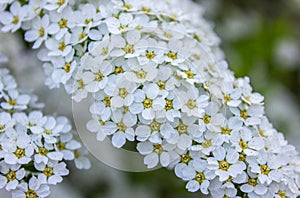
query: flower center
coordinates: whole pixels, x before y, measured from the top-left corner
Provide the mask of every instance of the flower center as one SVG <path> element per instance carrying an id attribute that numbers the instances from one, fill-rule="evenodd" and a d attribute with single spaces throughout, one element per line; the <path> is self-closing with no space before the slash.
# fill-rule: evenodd
<path id="1" fill-rule="evenodd" d="M 47 177 L 49 177 L 53 175 L 53 169 L 52 168 L 47 166 L 48 167 L 45 167 L 44 171 L 43 169 L 43 174 Z"/>
<path id="2" fill-rule="evenodd" d="M 52 131 L 50 130 L 46 130 L 43 132 L 47 135 L 51 135 L 52 133 Z"/>
<path id="3" fill-rule="evenodd" d="M 239 159 L 237 160 L 245 162 L 246 160 L 246 156 L 242 153 L 239 154 Z"/>
<path id="4" fill-rule="evenodd" d="M 120 66 L 116 66 L 114 70 L 114 74 L 117 75 L 123 73 L 124 73 L 124 69 Z"/>
<path id="5" fill-rule="evenodd" d="M 91 19 L 86 19 L 85 22 L 86 26 L 87 25 L 95 20 Z"/>
<path id="6" fill-rule="evenodd" d="M 266 165 L 261 165 L 260 168 L 261 174 L 268 175 L 270 172 L 271 171 L 269 167 L 267 166 L 269 165 L 264 164 Z"/>
<path id="7" fill-rule="evenodd" d="M 206 177 L 205 179 L 205 174 L 202 172 L 200 172 L 196 174 L 195 179 L 197 182 L 202 183 L 204 180 L 205 182 Z"/>
<path id="8" fill-rule="evenodd" d="M 195 75 L 192 71 L 188 70 L 186 70 L 185 73 L 186 74 L 188 79 L 193 79 Z"/>
<path id="9" fill-rule="evenodd" d="M 109 97 L 104 97 L 103 102 L 104 103 L 106 107 L 110 107 L 111 105 L 111 98 Z"/>
<path id="10" fill-rule="evenodd" d="M 145 79 L 147 75 L 147 74 L 144 70 L 140 70 L 136 72 L 136 77 L 140 79 Z"/>
<path id="11" fill-rule="evenodd" d="M 133 7 L 129 4 L 124 3 L 126 4 L 123 5 L 123 9 L 124 8 L 128 10 L 132 8 Z"/>
<path id="12" fill-rule="evenodd" d="M 230 95 L 226 94 L 224 96 L 224 100 L 226 103 L 230 101 L 231 99 Z"/>
<path id="13" fill-rule="evenodd" d="M 48 154 L 48 150 L 47 149 L 43 147 L 39 147 L 38 152 L 38 154 L 45 156 Z"/>
<path id="14" fill-rule="evenodd" d="M 129 106 L 124 106 L 123 109 L 124 114 L 125 113 L 129 112 Z"/>
<path id="15" fill-rule="evenodd" d="M 8 101 L 9 105 L 14 106 L 18 105 L 17 104 L 16 100 L 12 99 L 9 99 Z"/>
<path id="16" fill-rule="evenodd" d="M 59 26 L 62 30 L 62 28 L 66 28 L 67 26 L 67 20 L 62 18 L 58 23 Z"/>
<path id="17" fill-rule="evenodd" d="M 221 133 L 224 135 L 227 134 L 225 135 L 230 135 L 231 134 L 231 130 L 229 128 L 225 127 L 221 129 Z"/>
<path id="18" fill-rule="evenodd" d="M 59 6 L 62 6 L 65 2 L 65 0 L 58 0 L 56 4 Z"/>
<path id="19" fill-rule="evenodd" d="M 128 27 L 128 25 L 121 24 L 119 27 L 120 30 L 122 30 Z"/>
<path id="20" fill-rule="evenodd" d="M 146 51 L 146 58 L 150 60 L 154 58 L 155 58 L 156 54 L 155 55 L 154 51 Z"/>
<path id="21" fill-rule="evenodd" d="M 281 198 L 287 198 L 286 192 L 285 192 L 281 190 L 279 190 L 276 194 Z"/>
<path id="22" fill-rule="evenodd" d="M 26 198 L 37 198 L 38 197 L 36 192 L 33 190 L 29 189 L 25 194 Z"/>
<path id="23" fill-rule="evenodd" d="M 60 42 L 62 43 L 59 43 L 58 49 L 61 51 L 64 51 L 66 49 L 66 45 L 64 41 Z"/>
<path id="24" fill-rule="evenodd" d="M 147 7 L 142 7 L 142 9 L 141 10 L 146 13 L 152 12 L 151 11 L 151 9 Z"/>
<path id="25" fill-rule="evenodd" d="M 154 147 L 153 151 L 159 154 L 161 154 L 163 151 L 163 149 L 161 145 L 159 144 L 157 145 L 152 146 Z"/>
<path id="26" fill-rule="evenodd" d="M 0 124 L 0 131 L 4 130 L 5 128 L 5 126 Z"/>
<path id="27" fill-rule="evenodd" d="M 188 127 L 184 124 L 180 123 L 177 127 L 177 131 L 181 134 L 187 133 L 187 131 Z"/>
<path id="28" fill-rule="evenodd" d="M 128 94 L 128 90 L 127 92 L 126 88 L 120 88 L 119 91 L 119 96 L 124 99 L 124 97 L 125 99 Z"/>
<path id="29" fill-rule="evenodd" d="M 147 99 L 144 99 L 143 104 L 144 108 L 151 108 L 153 104 L 153 100 L 149 98 L 145 98 Z"/>
<path id="30" fill-rule="evenodd" d="M 177 53 L 170 51 L 167 53 L 168 58 L 173 59 L 171 60 L 176 60 L 177 58 Z"/>
<path id="31" fill-rule="evenodd" d="M 240 148 L 243 150 L 244 150 L 248 148 L 248 144 L 245 142 L 241 140 L 239 143 Z"/>
<path id="32" fill-rule="evenodd" d="M 64 65 L 64 69 L 67 73 L 70 72 L 71 67 L 71 63 L 67 63 Z"/>
<path id="33" fill-rule="evenodd" d="M 201 145 L 202 145 L 203 148 L 208 148 L 212 146 L 212 144 L 211 140 L 204 140 Z"/>
<path id="34" fill-rule="evenodd" d="M 82 32 L 82 33 L 78 35 L 79 40 L 83 39 L 88 35 L 84 32 Z"/>
<path id="35" fill-rule="evenodd" d="M 65 150 L 65 144 L 62 142 L 57 142 L 56 145 L 58 150 Z"/>
<path id="36" fill-rule="evenodd" d="M 195 101 L 191 99 L 189 99 L 187 103 L 187 106 L 189 109 L 193 109 L 197 107 L 197 105 Z"/>
<path id="37" fill-rule="evenodd" d="M 241 112 L 240 110 L 240 117 L 244 119 L 245 120 L 249 117 L 246 110 L 242 110 Z"/>
<path id="38" fill-rule="evenodd" d="M 8 181 L 12 181 L 16 179 L 16 172 L 15 171 L 11 171 L 7 173 L 6 177 Z"/>
<path id="39" fill-rule="evenodd" d="M 227 161 L 223 160 L 224 161 L 220 161 L 219 164 L 219 168 L 224 171 L 227 171 L 230 167 L 230 165 Z"/>
<path id="40" fill-rule="evenodd" d="M 181 162 L 186 164 L 190 162 L 192 158 L 191 157 L 189 154 L 185 154 L 181 155 Z"/>
<path id="41" fill-rule="evenodd" d="M 85 87 L 84 81 L 81 79 L 77 81 L 78 85 L 78 86 L 80 89 L 84 89 Z"/>
<path id="42" fill-rule="evenodd" d="M 166 85 L 167 84 L 163 81 L 158 81 L 157 84 L 160 90 L 161 90 L 165 89 Z"/>
<path id="43" fill-rule="evenodd" d="M 25 149 L 19 148 L 18 147 L 14 153 L 16 157 L 20 159 L 21 158 L 25 156 Z"/>
<path id="44" fill-rule="evenodd" d="M 211 117 L 209 115 L 205 115 L 203 118 L 203 120 L 205 124 L 209 124 L 211 120 Z"/>
<path id="45" fill-rule="evenodd" d="M 39 33 L 40 37 L 44 37 L 45 35 L 45 29 L 44 28 L 40 28 L 39 31 Z"/>
<path id="46" fill-rule="evenodd" d="M 125 49 L 123 49 L 126 54 L 132 54 L 134 51 L 134 46 L 129 44 L 128 44 L 123 48 Z"/>
<path id="47" fill-rule="evenodd" d="M 80 151 L 79 150 L 75 150 L 74 152 L 74 156 L 77 160 L 80 156 Z"/>
<path id="48" fill-rule="evenodd" d="M 102 55 L 107 55 L 109 51 L 110 50 L 106 47 L 101 49 L 103 50 L 101 51 Z"/>
<path id="49" fill-rule="evenodd" d="M 102 72 L 101 71 L 97 71 L 99 72 L 95 73 L 95 80 L 99 82 L 103 80 L 104 78 L 104 76 Z"/>
<path id="50" fill-rule="evenodd" d="M 153 131 L 159 131 L 161 124 L 159 122 L 155 121 L 154 120 L 151 124 L 150 122 L 150 129 Z"/>
<path id="51" fill-rule="evenodd" d="M 258 182 L 257 183 L 257 179 L 253 178 L 249 178 L 251 179 L 248 179 L 248 184 L 252 186 L 256 186 Z"/>
<path id="52" fill-rule="evenodd" d="M 12 22 L 12 23 L 16 25 L 16 23 L 17 25 L 19 21 L 19 17 L 18 16 L 14 16 Z"/>
<path id="53" fill-rule="evenodd" d="M 263 137 L 265 137 L 264 133 L 265 132 L 261 129 L 258 130 L 260 136 Z"/>
<path id="54" fill-rule="evenodd" d="M 117 126 L 119 130 L 125 132 L 127 128 L 127 127 L 123 122 L 119 122 L 118 124 L 117 122 Z"/>
<path id="55" fill-rule="evenodd" d="M 173 109 L 173 101 L 171 100 L 165 99 L 166 102 L 165 109 L 166 110 L 168 111 Z"/>

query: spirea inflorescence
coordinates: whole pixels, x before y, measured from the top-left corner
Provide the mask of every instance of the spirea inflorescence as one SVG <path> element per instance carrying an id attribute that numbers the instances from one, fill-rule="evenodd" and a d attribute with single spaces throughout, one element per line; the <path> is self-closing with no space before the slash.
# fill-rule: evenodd
<path id="1" fill-rule="evenodd" d="M 0 17 L 3 32 L 13 32 L 21 28 L 25 31 L 25 40 L 33 43 L 33 48 L 42 48 L 38 56 L 44 63 L 43 67 L 47 76 L 46 84 L 51 88 L 63 86 L 76 102 L 83 100 L 89 93 L 93 95 L 95 101 L 89 109 L 93 119 L 87 123 L 87 127 L 91 132 L 95 132 L 99 141 L 109 137 L 115 147 L 121 148 L 129 141 L 137 141 L 137 151 L 145 156 L 144 161 L 149 169 L 159 165 L 173 169 L 178 177 L 187 182 L 186 189 L 192 192 L 200 191 L 205 194 L 210 194 L 214 197 L 298 197 L 300 184 L 299 166 L 300 160 L 295 148 L 287 143 L 282 134 L 276 131 L 265 115 L 264 109 L 263 96 L 253 91 L 248 78 L 236 78 L 230 70 L 219 47 L 220 40 L 213 31 L 211 25 L 202 18 L 203 11 L 201 7 L 187 0 L 164 0 L 160 1 L 146 0 L 142 1 L 134 0 L 93 1 L 77 4 L 72 1 L 44 1 L 30 0 L 25 2 L 7 1 L 0 4 L 2 10 Z"/>
<path id="2" fill-rule="evenodd" d="M 10 75 L 7 69 L 1 68 L 0 71 L 0 161 L 0 187 L 12 192 L 12 197 L 47 197 L 50 193 L 49 185 L 55 185 L 63 180 L 63 176 L 70 174 L 65 161 L 74 161 L 77 168 L 82 169 L 89 168 L 90 163 L 86 156 L 87 152 L 78 141 L 74 139 L 71 125 L 69 121 L 66 117 L 59 117 L 48 115 L 43 115 L 42 111 L 43 103 L 37 103 L 37 96 L 22 90 L 18 88 L 14 78 Z"/>

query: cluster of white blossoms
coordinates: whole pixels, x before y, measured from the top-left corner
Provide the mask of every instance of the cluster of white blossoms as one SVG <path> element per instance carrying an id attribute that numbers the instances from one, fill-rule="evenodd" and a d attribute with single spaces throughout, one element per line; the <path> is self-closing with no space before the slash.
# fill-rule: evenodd
<path id="1" fill-rule="evenodd" d="M 63 181 L 63 177 L 69 174 L 65 161 L 74 161 L 77 168 L 82 169 L 89 168 L 90 163 L 86 155 L 87 153 L 80 143 L 73 138 L 73 131 L 68 119 L 64 117 L 56 117 L 49 115 L 44 115 L 41 111 L 43 104 L 37 102 L 37 96 L 31 94 L 21 90 L 18 88 L 14 78 L 10 75 L 7 69 L 1 68 L 0 71 L 0 161 L 0 189 L 5 189 L 12 192 L 12 197 L 19 198 L 24 197 L 28 198 L 47 197 L 50 193 L 49 185 L 55 185 Z"/>
<path id="2" fill-rule="evenodd" d="M 75 101 L 79 102 L 90 94 L 94 97 L 95 101 L 89 109 L 93 119 L 87 123 L 87 128 L 96 134 L 99 141 L 110 138 L 114 147 L 121 148 L 129 141 L 137 141 L 137 151 L 144 156 L 144 163 L 150 168 L 161 166 L 173 169 L 178 177 L 187 182 L 186 189 L 192 192 L 200 191 L 205 194 L 210 194 L 214 197 L 297 197 L 300 193 L 300 159 L 294 147 L 288 144 L 283 135 L 274 129 L 265 115 L 262 95 L 253 92 L 248 78 L 236 79 L 228 67 L 218 46 L 220 40 L 213 31 L 211 25 L 204 20 L 202 8 L 188 0 L 142 0 L 85 1 L 81 3 L 64 0 L 48 0 L 6 1 L 1 3 L 0 21 L 4 32 L 13 32 L 21 28 L 25 31 L 25 40 L 33 43 L 33 49 L 42 47 L 38 57 L 44 62 L 43 67 L 47 76 L 46 83 L 51 89 L 63 85 Z"/>

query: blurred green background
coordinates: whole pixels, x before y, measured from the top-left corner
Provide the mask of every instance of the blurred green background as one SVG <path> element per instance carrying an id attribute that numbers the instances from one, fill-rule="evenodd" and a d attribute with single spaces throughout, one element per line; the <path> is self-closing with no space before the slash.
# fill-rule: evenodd
<path id="1" fill-rule="evenodd" d="M 300 110 L 299 106 L 300 100 L 300 0 L 243 0 L 194 0 L 204 6 L 206 10 L 205 17 L 214 24 L 215 30 L 222 40 L 221 46 L 224 51 L 226 59 L 237 77 L 249 76 L 254 89 L 265 96 L 265 100 L 267 115 L 278 130 L 284 132 L 290 142 L 300 149 Z M 188 193 L 185 189 L 185 183 L 178 179 L 172 171 L 161 169 L 152 172 L 130 173 L 119 171 L 107 166 L 92 157 L 92 168 L 87 171 L 78 171 L 71 165 L 71 174 L 63 183 L 52 188 L 52 197 L 77 198 L 149 198 L 191 198 L 202 197 L 201 193 Z M 56 111 L 60 114 L 72 116 L 72 106 L 71 101 L 62 88 L 51 91 L 43 85 L 44 79 L 41 63 L 31 57 L 36 57 L 36 52 L 28 49 L 24 44 L 21 37 L 12 36 L 7 34 L 1 34 L 0 39 L 1 43 L 0 52 L 9 52 L 12 67 L 10 68 L 20 84 L 27 88 L 35 88 L 35 92 L 46 105 L 46 109 L 48 113 Z M 0 197 L 9 197 L 1 190 Z M 15 46 L 14 48 L 8 46 Z"/>

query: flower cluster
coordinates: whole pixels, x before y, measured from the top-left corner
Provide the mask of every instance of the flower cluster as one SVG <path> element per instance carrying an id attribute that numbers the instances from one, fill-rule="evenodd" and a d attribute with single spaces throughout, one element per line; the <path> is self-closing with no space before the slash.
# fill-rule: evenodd
<path id="1" fill-rule="evenodd" d="M 129 141 L 137 141 L 137 151 L 144 156 L 144 161 L 148 168 L 160 166 L 172 168 L 177 176 L 187 182 L 186 189 L 192 192 L 200 191 L 205 194 L 210 194 L 215 197 L 236 197 L 240 196 L 257 197 L 297 197 L 300 193 L 300 160 L 294 147 L 288 144 L 284 137 L 273 128 L 265 115 L 262 95 L 253 92 L 248 78 L 235 78 L 223 58 L 222 53 L 218 47 L 220 40 L 212 30 L 211 26 L 202 17 L 202 8 L 187 0 L 164 0 L 155 2 L 150 0 L 117 0 L 76 4 L 66 1 L 42 1 L 30 0 L 22 4 L 17 1 L 0 3 L 3 11 L 0 15 L 0 21 L 3 25 L 2 31 L 15 31 L 21 27 L 25 32 L 25 40 L 33 43 L 33 48 L 38 48 L 44 43 L 38 57 L 45 62 L 43 67 L 47 76 L 46 84 L 51 88 L 58 87 L 62 84 L 75 101 L 79 102 L 90 94 L 94 95 L 95 103 L 89 108 L 93 119 L 87 123 L 87 128 L 96 134 L 99 141 L 110 138 L 114 147 L 121 148 Z"/>
<path id="2" fill-rule="evenodd" d="M 89 160 L 85 157 L 86 152 L 79 142 L 74 139 L 71 126 L 67 118 L 63 117 L 56 117 L 49 115 L 44 115 L 41 111 L 43 104 L 37 102 L 37 96 L 22 91 L 18 88 L 14 78 L 10 75 L 8 70 L 2 68 L 0 71 L 0 167 L 0 189 L 4 188 L 8 191 L 11 191 L 13 197 L 28 197 L 32 198 L 49 196 L 50 192 L 49 185 L 55 185 L 63 181 L 62 177 L 68 175 L 69 171 L 66 166 L 66 161 L 74 161 L 78 169 L 89 168 L 90 164 Z"/>

